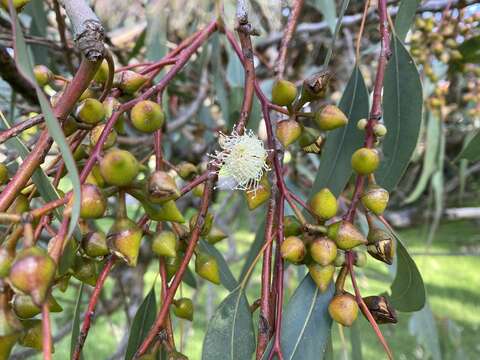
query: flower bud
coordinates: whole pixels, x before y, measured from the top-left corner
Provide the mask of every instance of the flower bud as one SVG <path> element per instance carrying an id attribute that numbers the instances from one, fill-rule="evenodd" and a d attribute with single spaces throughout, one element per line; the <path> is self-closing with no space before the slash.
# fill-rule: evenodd
<path id="1" fill-rule="evenodd" d="M 44 65 L 36 65 L 33 70 L 34 75 L 37 82 L 40 87 L 43 87 L 49 83 L 54 77 L 52 72 Z"/>
<path id="2" fill-rule="evenodd" d="M 303 151 L 307 153 L 319 154 L 324 144 L 324 139 L 318 130 L 314 128 L 303 126 L 302 133 L 299 139 L 299 144 Z"/>
<path id="3" fill-rule="evenodd" d="M 330 79 L 331 75 L 329 71 L 324 71 L 317 73 L 304 80 L 302 88 L 301 98 L 300 103 L 310 102 L 316 100 L 324 96 L 326 90 Z"/>
<path id="4" fill-rule="evenodd" d="M 152 245 L 152 251 L 158 256 L 162 256 L 169 257 L 173 258 L 177 256 L 178 243 L 176 234 L 170 231 L 162 231 L 156 235 L 153 240 Z"/>
<path id="5" fill-rule="evenodd" d="M 294 83 L 290 82 L 286 80 L 280 79 L 275 82 L 272 87 L 272 103 L 282 106 L 287 106 L 291 104 L 295 99 L 297 95 L 297 89 Z"/>
<path id="6" fill-rule="evenodd" d="M 264 203 L 270 198 L 271 194 L 271 186 L 268 180 L 268 176 L 263 176 L 259 183 L 258 187 L 254 190 L 246 191 L 244 193 L 247 201 L 247 205 L 250 210 L 254 210 L 255 209 Z"/>
<path id="7" fill-rule="evenodd" d="M 380 138 L 385 136 L 387 133 L 387 128 L 382 124 L 377 124 L 373 127 L 373 131 L 376 137 Z"/>
<path id="8" fill-rule="evenodd" d="M 96 126 L 91 130 L 90 135 L 90 144 L 93 148 L 96 145 L 105 127 L 105 124 L 101 124 Z M 106 140 L 102 145 L 102 149 L 105 150 L 112 147 L 115 143 L 117 138 L 117 134 L 114 128 L 109 133 Z"/>
<path id="9" fill-rule="evenodd" d="M 177 172 L 180 177 L 184 180 L 191 180 L 194 176 L 198 174 L 198 172 L 197 168 L 194 164 L 187 162 L 181 162 L 177 167 Z"/>
<path id="10" fill-rule="evenodd" d="M 212 227 L 214 218 L 212 214 L 208 213 L 207 213 L 203 220 L 203 223 L 200 235 L 203 236 L 207 236 L 209 233 Z M 198 219 L 198 214 L 194 214 L 190 219 L 189 223 L 190 231 L 193 231 Z"/>
<path id="11" fill-rule="evenodd" d="M 161 129 L 165 121 L 165 116 L 161 106 L 153 101 L 147 100 L 143 100 L 134 105 L 134 107 L 132 108 L 130 116 L 132 124 L 137 130 L 147 133 L 151 133 L 159 129 Z"/>
<path id="12" fill-rule="evenodd" d="M 351 165 L 353 169 L 357 174 L 362 175 L 368 175 L 374 172 L 378 167 L 380 160 L 379 155 L 377 150 L 364 147 L 357 150 L 353 153 L 351 160 Z"/>
<path id="13" fill-rule="evenodd" d="M 106 186 L 105 180 L 102 176 L 100 170 L 100 166 L 97 164 L 95 164 L 86 179 L 85 183 L 96 185 L 98 187 L 102 188 Z"/>
<path id="14" fill-rule="evenodd" d="M 364 297 L 363 300 L 375 320 L 378 324 L 397 323 L 397 318 L 395 309 L 391 305 L 386 297 L 382 296 L 370 296 L 368 297 Z"/>
<path id="15" fill-rule="evenodd" d="M 21 294 L 16 294 L 12 301 L 12 307 L 15 314 L 18 318 L 23 319 L 28 319 L 33 317 L 41 313 L 41 308 L 34 304 L 30 296 L 25 295 Z M 52 295 L 49 295 L 46 300 L 50 311 L 55 313 L 64 311 L 63 309 Z"/>
<path id="16" fill-rule="evenodd" d="M 8 182 L 9 178 L 8 169 L 6 165 L 2 163 L 0 163 L 0 185 L 6 184 Z"/>
<path id="17" fill-rule="evenodd" d="M 337 247 L 335 242 L 326 237 L 321 237 L 316 239 L 311 243 L 310 248 L 310 254 L 313 260 L 317 263 L 323 266 L 329 265 L 333 263 L 337 255 Z"/>
<path id="18" fill-rule="evenodd" d="M 175 200 L 180 196 L 180 192 L 178 188 L 174 179 L 167 173 L 163 171 L 156 171 L 150 175 L 147 181 L 146 192 L 147 190 L 148 200 L 156 204 L 160 204 L 170 200 Z"/>
<path id="19" fill-rule="evenodd" d="M 358 306 L 354 297 L 354 296 L 349 293 L 342 293 L 334 296 L 329 305 L 328 308 L 330 316 L 337 322 L 346 327 L 350 327 L 356 319 L 358 315 Z"/>
<path id="20" fill-rule="evenodd" d="M 100 162 L 100 172 L 105 181 L 111 185 L 118 186 L 128 186 L 135 178 L 139 171 L 139 164 L 136 158 L 129 152 L 125 150 L 113 149 L 107 152 Z"/>
<path id="21" fill-rule="evenodd" d="M 206 238 L 207 241 L 212 245 L 217 243 L 228 237 L 221 229 L 215 226 L 213 226 Z"/>
<path id="22" fill-rule="evenodd" d="M 4 247 L 0 247 L 0 279 L 3 278 L 7 277 L 10 271 L 11 266 L 14 259 L 14 254 Z"/>
<path id="23" fill-rule="evenodd" d="M 200 252 L 196 255 L 195 266 L 195 272 L 201 277 L 215 284 L 220 284 L 220 278 L 219 267 L 217 262 L 215 258 L 209 254 Z"/>
<path id="24" fill-rule="evenodd" d="M 368 123 L 368 120 L 364 118 L 360 119 L 359 119 L 357 123 L 357 128 L 360 130 L 365 130 L 366 127 Z"/>
<path id="25" fill-rule="evenodd" d="M 82 101 L 81 101 L 77 108 L 76 113 L 77 118 L 84 123 L 88 124 L 93 125 L 97 124 L 105 118 L 105 108 L 101 102 L 93 98 L 88 98 Z"/>
<path id="26" fill-rule="evenodd" d="M 42 324 L 42 320 L 38 319 L 31 320 L 25 320 L 21 322 L 24 328 L 24 331 L 18 342 L 21 346 L 34 349 L 40 351 L 43 349 L 43 339 Z M 51 343 L 52 349 L 52 353 L 54 352 L 53 343 Z"/>
<path id="27" fill-rule="evenodd" d="M 336 268 L 332 265 L 322 266 L 318 264 L 312 264 L 308 266 L 309 273 L 312 278 L 321 292 L 325 292 L 328 288 L 332 280 Z"/>
<path id="28" fill-rule="evenodd" d="M 86 219 L 97 219 L 103 216 L 106 210 L 107 206 L 107 202 L 99 188 L 97 186 L 90 184 L 84 184 L 81 188 L 81 205 L 80 214 L 81 218 Z M 73 203 L 73 199 L 69 203 Z"/>
<path id="29" fill-rule="evenodd" d="M 89 258 L 85 258 L 80 256 L 76 256 L 73 268 L 73 276 L 78 280 L 83 283 L 95 287 L 98 277 L 100 271 L 98 262 Z"/>
<path id="30" fill-rule="evenodd" d="M 379 215 L 383 214 L 384 211 L 387 206 L 389 199 L 389 192 L 386 190 L 376 185 L 370 185 L 364 192 L 361 198 L 362 203 L 365 208 L 373 212 L 374 214 Z"/>
<path id="31" fill-rule="evenodd" d="M 331 218 L 336 215 L 338 208 L 337 200 L 328 188 L 323 188 L 312 197 L 309 203 L 311 208 L 316 216 L 317 216 L 322 220 L 327 220 Z"/>
<path id="32" fill-rule="evenodd" d="M 181 299 L 174 300 L 173 304 L 174 306 L 173 311 L 174 313 L 177 317 L 191 321 L 193 321 L 194 309 L 193 303 L 191 299 L 187 298 L 179 298 Z"/>
<path id="33" fill-rule="evenodd" d="M 347 221 L 343 220 L 332 224 L 328 228 L 327 234 L 329 238 L 335 241 L 337 247 L 343 250 L 349 250 L 355 247 L 363 244 L 367 244 L 367 240 L 364 236 L 353 224 Z"/>
<path id="34" fill-rule="evenodd" d="M 285 238 L 280 247 L 280 251 L 282 258 L 290 262 L 295 264 L 299 263 L 304 259 L 306 251 L 305 245 L 302 240 L 298 237 L 294 236 L 290 236 Z"/>
<path id="35" fill-rule="evenodd" d="M 117 219 L 111 227 L 107 236 L 107 242 L 113 253 L 123 259 L 128 265 L 133 267 L 136 266 L 143 232 L 133 221 L 127 218 Z"/>
<path id="36" fill-rule="evenodd" d="M 297 236 L 301 234 L 302 232 L 302 227 L 295 216 L 291 215 L 284 217 L 284 236 L 286 237 L 293 236 Z"/>
<path id="37" fill-rule="evenodd" d="M 328 131 L 336 129 L 344 126 L 348 123 L 348 119 L 344 113 L 335 105 L 327 105 L 320 111 L 315 114 L 315 121 L 320 130 L 324 131 Z"/>
<path id="38" fill-rule="evenodd" d="M 94 77 L 94 79 L 95 81 L 103 84 L 104 83 L 108 80 L 109 72 L 109 66 L 107 61 L 105 60 L 103 60 Z"/>
<path id="39" fill-rule="evenodd" d="M 276 135 L 277 137 L 284 147 L 288 147 L 288 146 L 296 141 L 300 136 L 302 132 L 302 126 L 295 120 L 284 120 L 277 123 Z"/>
<path id="40" fill-rule="evenodd" d="M 47 253 L 44 249 L 37 247 L 31 247 L 25 249 L 18 253 L 12 266 L 10 271 L 9 280 L 12 286 L 19 291 L 31 296 L 33 301 L 37 306 L 41 306 L 45 300 L 47 293 L 55 275 L 56 269 L 56 265 L 54 261 Z"/>
<path id="41" fill-rule="evenodd" d="M 386 263 L 390 265 L 393 263 L 394 251 L 393 237 L 387 232 L 381 229 L 377 228 L 371 228 L 368 235 L 367 240 L 368 238 L 367 250 L 370 255 L 376 259 Z"/>
<path id="42" fill-rule="evenodd" d="M 133 94 L 148 80 L 147 76 L 137 73 L 133 71 L 128 70 L 120 73 L 114 81 L 114 82 L 124 93 L 129 94 Z"/>

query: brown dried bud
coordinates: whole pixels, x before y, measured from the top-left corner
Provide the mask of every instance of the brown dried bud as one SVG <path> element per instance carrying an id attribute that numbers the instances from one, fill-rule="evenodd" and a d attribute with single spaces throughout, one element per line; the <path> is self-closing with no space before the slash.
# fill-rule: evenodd
<path id="1" fill-rule="evenodd" d="M 174 180 L 170 175 L 163 171 L 157 171 L 150 175 L 147 181 L 147 190 L 148 198 L 152 203 L 160 204 L 168 201 L 177 199 L 180 195 L 180 192 Z"/>
<path id="2" fill-rule="evenodd" d="M 375 258 L 390 265 L 393 263 L 394 251 L 394 246 L 393 239 L 390 233 L 378 228 L 372 228 L 369 232 L 367 239 L 368 239 L 367 250 L 370 255 Z"/>
<path id="3" fill-rule="evenodd" d="M 368 297 L 364 297 L 363 300 L 375 320 L 378 324 L 397 323 L 397 317 L 395 309 L 391 305 L 386 297 L 382 296 L 370 296 Z"/>

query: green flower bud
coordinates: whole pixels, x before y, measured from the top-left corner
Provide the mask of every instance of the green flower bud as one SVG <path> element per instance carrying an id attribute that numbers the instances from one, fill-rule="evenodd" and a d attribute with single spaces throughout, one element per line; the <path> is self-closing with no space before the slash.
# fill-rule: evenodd
<path id="1" fill-rule="evenodd" d="M 102 257 L 108 255 L 109 251 L 108 247 L 105 233 L 102 231 L 96 231 L 94 232 L 90 232 L 85 235 L 82 239 L 82 248 L 84 252 L 87 256 L 95 258 L 96 257 Z"/>
<path id="2" fill-rule="evenodd" d="M 145 84 L 148 79 L 148 77 L 144 75 L 137 73 L 133 71 L 128 70 L 120 73 L 114 81 L 114 82 L 124 93 L 129 94 L 133 94 L 144 84 Z"/>
<path id="3" fill-rule="evenodd" d="M 314 281 L 321 292 L 325 292 L 328 288 L 332 280 L 336 268 L 332 265 L 322 266 L 318 264 L 312 264 L 308 266 L 310 276 L 311 276 Z"/>
<path id="4" fill-rule="evenodd" d="M 376 185 L 370 185 L 364 192 L 361 198 L 361 202 L 365 208 L 373 212 L 374 214 L 378 215 L 382 215 L 387 206 L 389 199 L 389 192 L 386 190 Z"/>
<path id="5" fill-rule="evenodd" d="M 90 143 L 93 148 L 97 143 L 105 127 L 105 124 L 101 124 L 96 126 L 95 126 L 90 133 Z M 115 143 L 117 138 L 117 134 L 114 128 L 109 133 L 106 140 L 103 145 L 101 149 L 105 150 L 112 147 Z"/>
<path id="6" fill-rule="evenodd" d="M 305 244 L 303 242 L 299 237 L 294 236 L 290 236 L 285 238 L 280 247 L 280 251 L 282 258 L 286 260 L 295 264 L 299 263 L 304 259 L 306 252 Z"/>
<path id="7" fill-rule="evenodd" d="M 323 220 L 327 220 L 335 216 L 338 210 L 337 200 L 328 188 L 323 188 L 312 197 L 309 203 L 311 208 L 317 217 Z"/>
<path id="8" fill-rule="evenodd" d="M 136 158 L 129 152 L 125 150 L 113 149 L 108 151 L 100 162 L 100 173 L 107 183 L 116 186 L 128 186 L 135 178 L 139 171 L 139 164 Z"/>
<path id="9" fill-rule="evenodd" d="M 147 181 L 147 189 L 148 200 L 156 204 L 160 204 L 168 201 L 177 199 L 181 195 L 179 190 L 174 179 L 167 173 L 163 171 L 157 171 L 150 175 Z"/>
<path id="10" fill-rule="evenodd" d="M 297 95 L 297 90 L 295 84 L 286 80 L 280 80 L 276 81 L 273 85 L 272 90 L 272 103 L 282 106 L 287 106 L 291 104 L 295 99 Z"/>
<path id="11" fill-rule="evenodd" d="M 377 150 L 364 147 L 356 150 L 352 156 L 351 161 L 351 165 L 353 169 L 357 174 L 362 175 L 368 175 L 372 173 L 377 169 L 380 162 L 379 154 Z"/>
<path id="12" fill-rule="evenodd" d="M 188 298 L 179 298 L 181 299 L 174 300 L 173 304 L 174 306 L 173 311 L 174 313 L 177 317 L 191 321 L 193 321 L 194 309 L 192 300 Z"/>
<path id="13" fill-rule="evenodd" d="M 163 111 L 160 105 L 152 101 L 148 100 L 144 100 L 139 102 L 135 104 L 131 111 L 130 117 L 133 125 L 137 130 L 147 133 L 151 133 L 159 129 L 161 129 L 165 121 L 165 116 Z"/>
<path id="14" fill-rule="evenodd" d="M 174 258 L 178 255 L 177 254 L 178 242 L 176 234 L 170 231 L 162 231 L 155 236 L 152 243 L 152 251 L 158 256 L 162 256 Z"/>
<path id="15" fill-rule="evenodd" d="M 276 135 L 277 137 L 284 147 L 288 147 L 288 146 L 296 141 L 300 136 L 302 132 L 302 127 L 297 121 L 293 120 L 284 120 L 277 123 Z"/>
<path id="16" fill-rule="evenodd" d="M 97 124 L 105 118 L 105 108 L 101 102 L 93 98 L 86 98 L 85 100 L 81 101 L 77 108 L 76 113 L 77 118 L 84 123 L 93 125 Z"/>
<path id="17" fill-rule="evenodd" d="M 54 77 L 52 72 L 44 65 L 36 65 L 33 70 L 35 78 L 37 82 L 40 87 L 43 87 L 53 80 Z"/>
<path id="18" fill-rule="evenodd" d="M 320 111 L 315 114 L 315 121 L 320 130 L 324 131 L 328 131 L 336 129 L 344 126 L 348 123 L 348 119 L 344 113 L 335 105 L 327 105 Z"/>
<path id="19" fill-rule="evenodd" d="M 337 247 L 334 241 L 331 240 L 326 237 L 322 237 L 317 239 L 316 239 L 311 243 L 310 248 L 310 254 L 313 260 L 317 263 L 323 266 L 329 265 L 333 263 L 337 255 Z"/>
<path id="20" fill-rule="evenodd" d="M 358 316 L 358 306 L 354 297 L 354 296 L 348 293 L 344 293 L 335 296 L 331 301 L 328 308 L 330 316 L 337 322 L 344 326 L 349 327 L 351 326 Z"/>
<path id="21" fill-rule="evenodd" d="M 214 257 L 206 253 L 201 253 L 201 252 L 197 254 L 195 262 L 195 272 L 201 277 L 215 284 L 220 284 L 220 275 L 218 263 Z"/>
<path id="22" fill-rule="evenodd" d="M 355 247 L 363 244 L 367 244 L 367 240 L 361 232 L 351 223 L 347 221 L 342 220 L 332 224 L 328 227 L 328 231 L 327 233 L 329 238 L 335 241 L 337 247 L 343 250 L 349 250 Z"/>
<path id="23" fill-rule="evenodd" d="M 117 219 L 111 227 L 107 236 L 107 242 L 113 253 L 121 258 L 130 266 L 134 267 L 137 263 L 141 241 L 143 234 L 142 230 L 131 220 L 127 218 Z"/>

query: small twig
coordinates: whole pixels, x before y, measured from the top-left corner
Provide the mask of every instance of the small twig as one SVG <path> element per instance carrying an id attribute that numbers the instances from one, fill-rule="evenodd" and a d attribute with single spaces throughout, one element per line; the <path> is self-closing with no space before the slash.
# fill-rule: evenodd
<path id="1" fill-rule="evenodd" d="M 49 306 L 46 301 L 42 306 L 42 337 L 43 359 L 46 360 L 52 360 L 52 343 L 51 328 L 49 312 Z"/>

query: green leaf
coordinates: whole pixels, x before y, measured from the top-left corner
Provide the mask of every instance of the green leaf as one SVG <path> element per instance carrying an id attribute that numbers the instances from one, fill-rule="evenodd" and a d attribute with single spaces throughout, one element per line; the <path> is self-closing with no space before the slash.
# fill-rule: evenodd
<path id="1" fill-rule="evenodd" d="M 349 3 L 349 0 L 342 0 L 340 7 L 339 15 L 337 20 L 336 22 L 335 29 L 333 34 L 331 43 L 324 61 L 323 67 L 326 69 L 330 63 L 331 57 L 335 47 L 335 43 L 341 28 L 343 18 Z"/>
<path id="2" fill-rule="evenodd" d="M 46 37 L 46 31 L 48 22 L 44 5 L 44 1 L 31 1 L 25 6 L 24 12 L 28 13 L 31 17 L 32 21 L 30 27 L 30 35 L 42 37 Z M 48 55 L 48 51 L 46 47 L 40 44 L 30 44 L 36 64 L 41 64 L 48 65 L 49 61 Z"/>
<path id="3" fill-rule="evenodd" d="M 356 126 L 359 119 L 368 117 L 369 106 L 368 99 L 368 92 L 361 73 L 357 65 L 355 66 L 345 89 L 339 105 L 340 109 L 345 113 L 349 120 L 347 126 L 331 131 L 327 138 L 320 165 L 311 193 L 312 195 L 322 188 L 327 187 L 337 196 L 342 192 L 352 173 L 351 164 L 350 165 L 352 153 L 363 145 L 364 137 L 364 133 L 358 130 Z"/>
<path id="4" fill-rule="evenodd" d="M 391 286 L 391 292 L 390 299 L 393 307 L 399 311 L 406 312 L 411 312 L 421 310 L 425 304 L 425 289 L 422 277 L 415 263 L 409 254 L 396 233 L 392 232 L 396 239 L 396 274 L 393 282 Z"/>
<path id="5" fill-rule="evenodd" d="M 197 287 L 197 281 L 195 276 L 192 271 L 188 266 L 183 276 L 182 281 L 191 287 L 196 289 Z"/>
<path id="6" fill-rule="evenodd" d="M 435 319 L 428 303 L 426 303 L 423 309 L 413 314 L 409 321 L 409 331 L 412 336 L 414 336 L 418 344 L 421 345 L 425 352 L 424 358 L 430 358 L 434 360 L 441 360 L 442 358 L 439 339 L 439 336 Z"/>
<path id="7" fill-rule="evenodd" d="M 462 55 L 462 62 L 467 63 L 480 63 L 480 34 L 465 41 L 460 45 L 458 49 Z"/>
<path id="8" fill-rule="evenodd" d="M 328 345 L 332 320 L 328 312 L 328 306 L 334 294 L 334 288 L 333 283 L 325 293 L 321 293 L 309 275 L 307 275 L 302 281 L 291 298 L 286 307 L 283 316 L 282 323 L 281 342 L 283 355 L 285 360 L 297 360 L 316 359 L 321 360 L 325 355 Z M 264 360 L 268 358 L 267 356 L 271 350 L 271 342 L 263 357 Z"/>
<path id="9" fill-rule="evenodd" d="M 142 302 L 135 315 L 130 330 L 128 344 L 126 350 L 125 359 L 128 360 L 132 359 L 139 346 L 145 338 L 148 332 L 152 326 L 155 320 L 157 312 L 157 309 L 154 286 L 153 286 Z"/>
<path id="10" fill-rule="evenodd" d="M 239 287 L 233 291 L 222 301 L 209 323 L 203 344 L 202 359 L 207 360 L 227 360 L 250 359 L 255 351 L 255 336 L 251 311 L 246 297 L 242 288 Z"/>
<path id="11" fill-rule="evenodd" d="M 396 16 L 395 23 L 395 29 L 397 37 L 403 41 L 404 41 L 407 34 L 413 22 L 416 12 L 418 6 L 421 0 L 402 0 L 399 7 L 398 12 Z"/>
<path id="12" fill-rule="evenodd" d="M 435 170 L 437 165 L 437 157 L 439 148 L 440 130 L 440 119 L 429 111 L 428 117 L 427 132 L 425 142 L 425 154 L 423 158 L 423 163 L 422 172 L 419 180 L 415 188 L 404 202 L 406 204 L 416 201 L 424 191 L 431 178 L 431 176 Z"/>
<path id="13" fill-rule="evenodd" d="M 146 55 L 147 59 L 155 61 L 161 58 L 166 54 L 167 50 L 166 28 L 167 24 L 166 12 L 162 10 L 165 5 L 161 2 L 150 3 L 153 4 L 147 8 L 147 31 L 145 40 L 147 52 Z"/>
<path id="14" fill-rule="evenodd" d="M 421 125 L 422 113 L 422 87 L 417 69 L 412 58 L 400 40 L 396 36 L 392 41 L 392 55 L 387 66 L 385 75 L 383 100 L 384 122 L 388 130 L 383 142 L 383 149 L 384 157 L 380 167 L 376 174 L 376 179 L 379 185 L 385 188 L 389 191 L 393 190 L 405 171 L 416 146 Z"/>
<path id="15" fill-rule="evenodd" d="M 79 289 L 75 306 L 74 313 L 72 328 L 71 340 L 70 345 L 70 358 L 72 358 L 75 349 L 76 341 L 77 341 L 80 330 L 80 321 L 81 309 L 82 297 L 84 286 L 83 282 L 82 284 L 81 282 Z"/>
<path id="16" fill-rule="evenodd" d="M 326 21 L 329 27 L 331 34 L 334 34 L 336 22 L 336 4 L 334 0 L 311 0 L 312 5 L 315 7 L 322 13 L 324 21 Z"/>
<path id="17" fill-rule="evenodd" d="M 224 287 L 230 291 L 233 291 L 238 285 L 225 260 L 223 256 L 214 246 L 203 240 L 200 240 L 199 247 L 202 251 L 206 252 L 211 255 L 214 256 L 219 266 L 220 278 L 221 282 Z"/>
<path id="18" fill-rule="evenodd" d="M 350 329 L 351 351 L 351 356 L 352 360 L 361 360 L 363 359 L 362 352 L 362 346 L 361 341 L 359 321 L 355 321 L 351 327 Z"/>
<path id="19" fill-rule="evenodd" d="M 265 220 L 263 220 L 256 232 L 255 238 L 253 242 L 250 246 L 246 259 L 243 265 L 241 273 L 239 277 L 239 282 L 243 282 L 244 278 L 246 275 L 248 270 L 257 256 L 259 252 L 263 246 L 265 241 L 264 235 L 265 229 Z"/>
<path id="20" fill-rule="evenodd" d="M 464 147 L 460 153 L 457 157 L 457 161 L 461 159 L 466 159 L 470 161 L 476 161 L 480 160 L 480 131 L 478 131 L 468 143 Z"/>
<path id="21" fill-rule="evenodd" d="M 21 28 L 18 17 L 15 17 L 16 26 L 15 27 L 15 61 L 19 70 L 32 84 L 35 88 L 42 112 L 44 116 L 47 127 L 50 134 L 58 146 L 68 172 L 73 188 L 74 201 L 73 203 L 67 238 L 71 236 L 77 225 L 80 213 L 81 186 L 78 171 L 72 154 L 63 132 L 55 116 L 48 100 L 42 90 L 35 81 L 31 60 Z"/>

